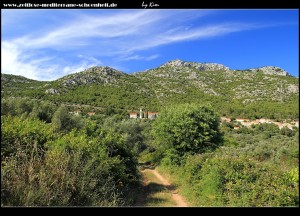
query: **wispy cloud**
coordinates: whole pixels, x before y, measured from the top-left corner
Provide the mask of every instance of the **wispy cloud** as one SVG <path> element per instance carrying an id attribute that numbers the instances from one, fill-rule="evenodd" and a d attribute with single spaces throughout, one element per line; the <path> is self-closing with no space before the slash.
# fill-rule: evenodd
<path id="1" fill-rule="evenodd" d="M 129 52 L 144 50 L 159 46 L 183 41 L 194 40 L 212 37 L 220 36 L 231 33 L 240 31 L 251 30 L 259 27 L 258 25 L 238 23 L 224 23 L 222 24 L 212 24 L 208 26 L 196 28 L 191 28 L 184 29 L 184 27 L 177 27 L 173 29 L 168 30 L 159 34 L 150 40 L 146 41 L 144 40 L 137 44 L 134 42 L 124 48 L 123 50 Z"/>
<path id="2" fill-rule="evenodd" d="M 136 60 L 143 60 L 150 61 L 159 57 L 159 55 L 157 54 L 149 56 L 143 56 L 137 55 L 129 56 L 122 58 L 120 58 L 121 61 L 125 61 Z"/>
<path id="3" fill-rule="evenodd" d="M 82 70 L 88 67 L 96 65 L 114 65 L 120 62 L 137 61 L 150 61 L 159 57 L 159 54 L 151 53 L 151 49 L 168 44 L 191 40 L 198 40 L 203 38 L 214 37 L 240 31 L 250 30 L 260 27 L 257 25 L 242 23 L 214 23 L 200 22 L 202 17 L 205 17 L 215 13 L 215 11 L 191 10 L 124 10 L 106 11 L 96 10 L 89 12 L 82 12 L 75 11 L 69 14 L 63 22 L 54 21 L 47 27 L 34 29 L 34 24 L 31 25 L 32 30 L 20 35 L 13 34 L 11 38 L 6 38 L 2 41 L 2 45 L 1 49 L 2 73 L 23 75 L 30 78 L 42 80 L 51 80 L 56 79 L 64 75 Z M 27 17 L 31 14 L 31 20 L 37 10 L 26 11 L 24 16 Z M 5 28 L 12 28 L 11 21 L 9 21 L 10 25 L 5 25 Z M 37 13 L 37 20 L 42 13 Z M 143 53 L 145 51 L 149 52 L 147 54 Z"/>
<path id="4" fill-rule="evenodd" d="M 79 54 L 78 57 L 79 58 L 86 60 L 86 61 L 92 63 L 90 64 L 99 65 L 103 63 L 98 59 L 94 57 L 90 56 L 86 56 Z"/>

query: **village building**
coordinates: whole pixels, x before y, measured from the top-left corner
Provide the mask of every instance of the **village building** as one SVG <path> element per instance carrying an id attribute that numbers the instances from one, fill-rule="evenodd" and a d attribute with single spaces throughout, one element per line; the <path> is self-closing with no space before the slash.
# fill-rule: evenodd
<path id="1" fill-rule="evenodd" d="M 156 112 L 148 112 L 148 119 L 155 119 L 157 117 L 158 113 Z"/>
<path id="2" fill-rule="evenodd" d="M 143 112 L 142 108 L 141 107 L 139 112 L 130 112 L 129 114 L 129 118 L 138 119 L 136 118 L 143 119 L 154 119 L 158 116 L 158 112 Z"/>
<path id="3" fill-rule="evenodd" d="M 143 117 L 147 119 L 148 117 L 148 112 L 144 112 L 144 113 Z"/>
<path id="4" fill-rule="evenodd" d="M 136 112 L 130 112 L 130 118 L 132 118 L 137 119 L 138 117 L 138 113 Z"/>

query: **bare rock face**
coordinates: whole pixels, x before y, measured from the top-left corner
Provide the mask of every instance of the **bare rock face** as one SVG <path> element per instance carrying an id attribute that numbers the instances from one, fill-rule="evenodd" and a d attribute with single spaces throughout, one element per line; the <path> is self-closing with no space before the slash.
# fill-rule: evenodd
<path id="1" fill-rule="evenodd" d="M 47 89 L 45 92 L 45 93 L 50 94 L 59 94 L 59 91 L 56 89 L 50 88 L 51 89 Z"/>
<path id="2" fill-rule="evenodd" d="M 114 69 L 107 66 L 94 66 L 96 67 L 92 67 L 85 70 L 82 72 L 91 73 L 95 73 L 100 75 L 107 76 L 121 75 L 124 73 Z"/>
<path id="3" fill-rule="evenodd" d="M 123 72 L 114 69 L 106 66 L 105 67 L 99 66 L 95 66 L 97 67 L 92 67 L 78 73 L 72 74 L 64 78 L 63 83 L 64 86 L 88 85 L 94 83 L 102 84 L 109 83 L 115 83 L 119 77 L 125 75 Z"/>
<path id="4" fill-rule="evenodd" d="M 290 84 L 287 89 L 289 91 L 287 92 L 298 94 L 299 92 L 299 85 L 291 84 Z"/>
<path id="5" fill-rule="evenodd" d="M 260 71 L 264 73 L 264 74 L 271 75 L 287 76 L 289 75 L 288 72 L 278 67 L 272 66 L 267 66 L 263 67 L 251 69 L 248 69 L 253 72 L 258 72 Z"/>
<path id="6" fill-rule="evenodd" d="M 195 67 L 199 70 L 202 71 L 217 71 L 220 70 L 227 71 L 231 70 L 227 67 L 221 64 L 213 63 L 199 63 L 199 65 Z"/>
<path id="7" fill-rule="evenodd" d="M 201 63 L 191 62 L 187 62 L 180 60 L 174 60 L 166 63 L 159 67 L 162 67 L 160 68 L 167 67 L 193 67 L 201 71 L 216 71 L 221 70 L 227 71 L 231 70 L 227 67 L 221 64 L 213 63 Z"/>

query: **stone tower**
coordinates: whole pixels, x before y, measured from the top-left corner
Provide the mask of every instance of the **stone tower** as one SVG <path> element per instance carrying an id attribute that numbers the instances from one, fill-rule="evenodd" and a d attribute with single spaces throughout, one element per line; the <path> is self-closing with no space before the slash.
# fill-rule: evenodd
<path id="1" fill-rule="evenodd" d="M 140 108 L 140 117 L 142 120 L 143 117 L 142 108 Z"/>

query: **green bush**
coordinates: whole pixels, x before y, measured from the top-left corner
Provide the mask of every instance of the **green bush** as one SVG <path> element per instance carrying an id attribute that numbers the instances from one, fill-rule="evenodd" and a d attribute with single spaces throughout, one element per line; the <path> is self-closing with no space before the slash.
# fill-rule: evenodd
<path id="1" fill-rule="evenodd" d="M 47 102 L 41 102 L 40 104 L 36 104 L 33 108 L 31 114 L 30 112 L 30 116 L 37 118 L 42 121 L 47 122 L 45 123 L 50 123 L 56 108 L 55 106 Z"/>
<path id="2" fill-rule="evenodd" d="M 1 123 L 2 128 L 1 145 L 1 157 L 2 161 L 1 172 L 1 206 L 119 206 L 131 204 L 132 200 L 128 195 L 133 186 L 137 183 L 139 177 L 136 168 L 136 160 L 126 145 L 121 134 L 117 134 L 111 131 L 97 131 L 100 135 L 91 137 L 86 134 L 84 130 L 73 130 L 66 134 L 55 134 L 52 129 L 51 125 L 42 122 L 36 119 L 26 119 L 18 117 L 3 116 Z"/>
<path id="3" fill-rule="evenodd" d="M 293 169 L 289 171 L 280 171 L 277 167 L 272 165 L 262 164 L 256 161 L 245 158 L 232 157 L 224 156 L 220 151 L 212 157 L 206 157 L 192 156 L 187 161 L 184 167 L 178 168 L 183 170 L 183 176 L 188 183 L 189 187 L 192 187 L 191 191 L 194 191 L 194 196 L 197 197 L 196 205 L 199 206 L 299 206 L 298 194 L 299 190 L 297 174 L 298 169 Z"/>
<path id="4" fill-rule="evenodd" d="M 197 105 L 191 104 L 186 104 L 172 107 L 166 109 L 160 113 L 158 118 L 155 121 L 153 125 L 153 135 L 156 140 L 157 144 L 162 146 L 166 149 L 173 148 L 178 155 L 182 156 L 187 153 L 200 153 L 217 148 L 220 143 L 221 139 L 221 134 L 219 131 L 219 117 L 209 108 Z"/>
<path id="5" fill-rule="evenodd" d="M 73 116 L 69 114 L 67 108 L 63 106 L 62 106 L 58 108 L 54 114 L 51 121 L 52 123 L 53 128 L 56 132 L 61 131 L 68 132 L 72 130 L 74 128 L 79 129 L 83 127 L 80 117 L 76 116 Z"/>
<path id="6" fill-rule="evenodd" d="M 293 132 L 294 136 L 288 136 L 291 134 L 282 133 L 278 128 L 271 125 L 263 124 L 263 125 L 245 129 L 242 133 L 232 130 L 225 133 L 223 146 L 212 152 L 207 152 L 199 154 L 187 156 L 185 159 L 181 157 L 181 163 L 175 163 L 178 157 L 170 152 L 166 151 L 167 153 L 160 166 L 165 171 L 169 173 L 182 192 L 194 206 L 299 206 L 299 137 L 298 132 Z M 272 136 L 266 136 L 267 133 Z"/>
<path id="7" fill-rule="evenodd" d="M 23 117 L 1 116 L 1 158 L 3 159 L 11 154 L 17 154 L 18 151 L 21 151 L 27 154 L 31 153 L 33 149 L 38 152 L 40 150 L 45 151 L 45 143 L 53 139 L 57 136 L 53 132 L 51 127 L 36 119 L 29 120 Z"/>
<path id="8" fill-rule="evenodd" d="M 124 119 L 120 120 L 113 116 L 114 117 L 109 117 L 105 119 L 101 128 L 105 129 L 109 129 L 115 131 L 116 133 L 120 133 L 124 135 L 125 141 L 129 147 L 133 150 L 133 152 L 137 155 L 143 151 L 147 148 L 147 143 L 149 142 L 149 138 L 148 133 L 150 129 L 150 121 L 144 120 L 146 121 L 142 121 L 135 119 Z"/>

